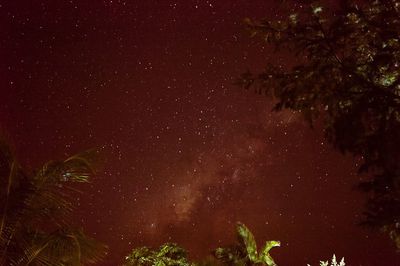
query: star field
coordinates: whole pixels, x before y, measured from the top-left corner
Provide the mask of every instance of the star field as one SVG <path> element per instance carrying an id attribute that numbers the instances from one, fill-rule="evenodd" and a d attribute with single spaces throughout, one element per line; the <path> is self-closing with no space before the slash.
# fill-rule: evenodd
<path id="1" fill-rule="evenodd" d="M 394 265 L 400 261 L 389 241 L 375 232 L 365 230 L 357 226 L 365 197 L 351 188 L 359 181 L 356 161 L 333 150 L 317 129 L 311 130 L 298 114 L 289 112 L 271 113 L 273 102 L 263 97 L 233 86 L 234 79 L 248 69 L 256 71 L 269 63 L 290 64 L 292 59 L 282 56 L 248 36 L 242 23 L 244 17 L 260 18 L 267 17 L 276 18 L 285 13 L 285 5 L 269 1 L 144 1 L 102 0 L 60 1 L 49 0 L 31 1 L 0 1 L 0 84 L 1 88 L 0 111 L 0 128 L 11 141 L 22 164 L 32 169 L 51 159 L 61 159 L 94 146 L 102 151 L 96 176 L 91 183 L 80 186 L 81 194 L 76 200 L 75 218 L 89 234 L 109 245 L 110 253 L 102 265 L 118 265 L 132 248 L 143 245 L 157 246 L 166 241 L 173 241 L 186 248 L 194 259 L 207 255 L 212 248 L 234 242 L 234 226 L 236 221 L 245 222 L 259 241 L 275 239 L 282 241 L 282 247 L 271 252 L 279 265 L 316 265 L 320 259 L 329 258 L 334 253 L 345 258 L 348 265 Z M 287 9 L 294 10 L 304 6 L 297 4 Z"/>

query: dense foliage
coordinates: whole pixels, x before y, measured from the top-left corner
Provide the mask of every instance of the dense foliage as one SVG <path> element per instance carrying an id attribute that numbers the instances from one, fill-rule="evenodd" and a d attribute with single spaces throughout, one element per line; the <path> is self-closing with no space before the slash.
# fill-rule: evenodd
<path id="1" fill-rule="evenodd" d="M 292 52 L 295 57 L 295 66 L 268 65 L 264 71 L 257 75 L 246 73 L 239 80 L 240 85 L 273 97 L 277 102 L 275 110 L 289 109 L 300 112 L 312 125 L 316 120 L 323 121 L 323 130 L 328 140 L 340 151 L 349 153 L 364 161 L 358 171 L 372 173 L 372 179 L 359 185 L 369 196 L 363 224 L 379 228 L 388 233 L 400 250 L 400 73 L 399 69 L 400 59 L 400 2 L 395 0 L 366 1 L 361 7 L 348 1 L 341 1 L 341 8 L 332 12 L 319 5 L 311 5 L 309 11 L 290 15 L 285 21 L 271 21 L 267 19 L 259 21 L 245 20 L 253 36 L 261 36 L 262 40 L 286 54 Z"/>
<path id="2" fill-rule="evenodd" d="M 210 256 L 199 262 L 189 262 L 187 258 L 187 252 L 175 243 L 166 243 L 157 249 L 153 250 L 147 247 L 141 247 L 133 249 L 131 253 L 125 258 L 125 266 L 221 266 L 225 265 L 230 266 L 278 266 L 268 252 L 274 247 L 280 247 L 280 241 L 267 241 L 262 249 L 258 251 L 255 239 L 251 231 L 243 224 L 239 222 L 237 222 L 237 243 L 227 247 L 216 248 L 213 253 L 213 257 Z M 338 263 L 334 254 L 330 265 L 328 261 L 320 261 L 320 266 L 345 266 L 344 257 Z"/>
<path id="3" fill-rule="evenodd" d="M 281 245 L 279 241 L 267 241 L 264 247 L 258 252 L 256 243 L 253 235 L 249 229 L 242 223 L 237 223 L 237 232 L 238 242 L 229 247 L 218 248 L 213 252 L 214 258 L 209 257 L 200 262 L 189 262 L 187 258 L 187 252 L 176 244 L 174 243 L 166 243 L 155 250 L 145 247 L 134 248 L 131 253 L 125 258 L 125 266 L 151 266 L 155 265 L 160 266 L 191 266 L 220 265 L 249 266 L 253 265 L 276 266 L 276 264 L 269 254 L 270 249 Z"/>
<path id="4" fill-rule="evenodd" d="M 174 243 L 165 243 L 156 250 L 152 250 L 147 247 L 142 247 L 134 249 L 126 258 L 124 266 L 150 266 L 154 265 L 161 266 L 189 266 L 192 264 L 187 261 L 187 254 L 185 250 Z"/>
<path id="5" fill-rule="evenodd" d="M 80 230 L 72 226 L 69 218 L 73 207 L 69 197 L 73 190 L 70 184 L 76 182 L 87 182 L 92 173 L 89 164 L 90 152 L 74 156 L 64 161 L 50 161 L 39 170 L 32 174 L 26 173 L 17 162 L 5 143 L 0 142 L 0 261 L 0 265 L 44 265 L 48 266 L 55 265 L 79 265 L 98 262 L 105 254 L 105 246 L 88 237 Z"/>

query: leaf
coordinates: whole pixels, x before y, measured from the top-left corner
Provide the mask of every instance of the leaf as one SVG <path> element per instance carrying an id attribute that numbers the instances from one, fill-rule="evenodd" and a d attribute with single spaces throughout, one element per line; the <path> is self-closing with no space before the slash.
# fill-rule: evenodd
<path id="1" fill-rule="evenodd" d="M 246 249 L 247 253 L 247 255 L 252 262 L 258 262 L 257 246 L 253 235 L 249 229 L 243 224 L 239 222 L 237 224 L 237 230 L 239 237 L 241 243 L 243 243 Z"/>
<path id="2" fill-rule="evenodd" d="M 275 266 L 277 265 L 274 261 L 272 257 L 270 256 L 269 251 L 274 247 L 280 247 L 280 241 L 267 241 L 264 247 L 262 248 L 260 256 L 260 260 L 269 266 Z"/>

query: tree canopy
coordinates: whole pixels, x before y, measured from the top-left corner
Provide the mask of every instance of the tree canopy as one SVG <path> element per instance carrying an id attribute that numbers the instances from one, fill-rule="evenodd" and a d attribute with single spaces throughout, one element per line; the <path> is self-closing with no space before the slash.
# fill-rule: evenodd
<path id="1" fill-rule="evenodd" d="M 258 36 L 277 50 L 292 53 L 295 59 L 295 66 L 268 65 L 262 73 L 254 74 L 248 72 L 243 74 L 238 82 L 241 86 L 272 97 L 277 101 L 274 110 L 289 109 L 300 112 L 311 125 L 317 120 L 322 120 L 325 136 L 334 147 L 345 153 L 349 153 L 364 161 L 358 171 L 371 173 L 371 180 L 360 183 L 359 188 L 369 193 L 363 224 L 379 228 L 388 233 L 400 250 L 400 73 L 399 69 L 400 59 L 400 1 L 392 0 L 376 0 L 357 5 L 349 1 L 342 1 L 339 10 L 331 10 L 321 5 L 312 4 L 307 11 L 292 14 L 282 21 L 274 21 L 267 19 L 257 21 L 245 19 L 252 36 Z"/>

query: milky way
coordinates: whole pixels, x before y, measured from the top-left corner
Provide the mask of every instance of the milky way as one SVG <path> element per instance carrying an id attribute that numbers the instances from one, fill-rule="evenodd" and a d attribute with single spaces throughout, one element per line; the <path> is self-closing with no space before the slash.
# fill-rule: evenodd
<path id="1" fill-rule="evenodd" d="M 245 17 L 278 19 L 288 6 L 270 1 L 130 1 L 126 0 L 36 1 L 0 1 L 1 38 L 0 65 L 1 98 L 0 103 L 0 128 L 12 142 L 21 163 L 31 169 L 50 159 L 60 159 L 91 147 L 99 148 L 102 153 L 96 176 L 90 184 L 81 186 L 82 195 L 77 199 L 75 218 L 88 233 L 109 245 L 110 253 L 103 265 L 117 265 L 132 248 L 143 245 L 157 246 L 166 241 L 176 242 L 187 249 L 193 258 L 205 257 L 211 249 L 234 242 L 234 226 L 236 221 L 244 222 L 254 233 L 258 241 L 280 240 L 283 246 L 271 252 L 279 265 L 304 265 L 328 258 L 334 253 L 347 259 L 349 265 L 400 265 L 400 259 L 386 238 L 355 225 L 360 220 L 364 196 L 351 188 L 358 182 L 356 161 L 333 150 L 318 129 L 311 130 L 298 114 L 289 112 L 271 113 L 273 103 L 266 98 L 241 89 L 233 85 L 235 78 L 248 69 L 256 71 L 268 63 L 284 64 L 292 62 L 246 34 L 242 21 Z M 290 6 L 295 9 L 304 8 L 299 4 Z"/>

